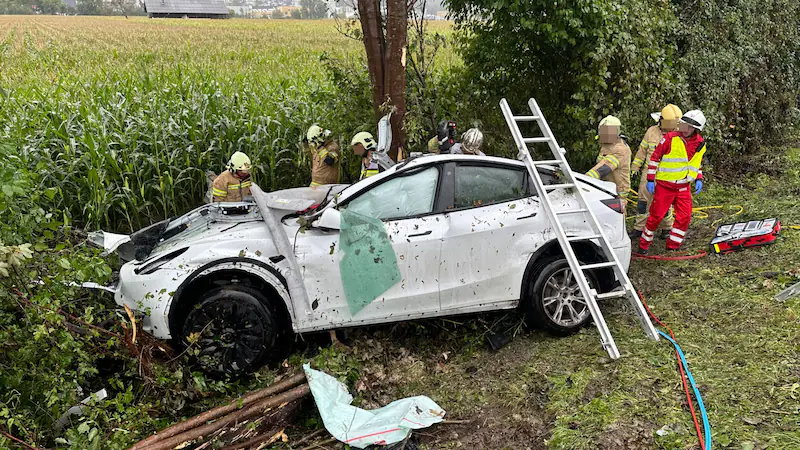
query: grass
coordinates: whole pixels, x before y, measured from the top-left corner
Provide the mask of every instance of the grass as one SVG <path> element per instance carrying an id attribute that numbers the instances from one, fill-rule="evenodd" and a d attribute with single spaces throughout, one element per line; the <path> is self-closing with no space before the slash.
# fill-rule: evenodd
<path id="1" fill-rule="evenodd" d="M 321 366 L 350 380 L 353 386 L 366 386 L 359 398 L 365 406 L 374 407 L 401 396 L 428 395 L 446 409 L 451 419 L 476 419 L 471 425 L 444 425 L 417 433 L 427 448 L 471 447 L 493 449 L 699 448 L 682 389 L 672 348 L 664 338 L 658 342 L 647 340 L 625 301 L 605 304 L 603 310 L 623 357 L 612 362 L 600 348 L 597 332 L 592 326 L 571 337 L 557 338 L 538 332 L 517 336 L 511 344 L 495 353 L 487 349 L 482 337 L 497 319 L 502 320 L 495 330 L 513 326 L 519 317 L 499 315 L 397 325 L 392 330 L 366 329 L 351 332 L 352 350 L 348 352 L 325 351 L 317 360 Z M 630 273 L 655 314 L 672 327 L 684 351 L 708 409 L 715 448 L 756 449 L 798 449 L 800 439 L 800 297 L 779 304 L 773 297 L 781 290 L 797 281 L 800 273 L 800 231 L 786 230 L 776 245 L 690 261 L 633 261 Z M 707 192 L 696 198 L 696 206 L 739 204 L 745 208 L 740 216 L 731 216 L 737 208 L 712 209 L 707 219 L 693 219 L 687 251 L 705 249 L 713 231 L 712 223 L 778 217 L 786 224 L 800 224 L 800 208 L 794 197 L 800 189 L 800 171 L 794 169 L 782 177 L 752 176 L 728 187 L 710 177 Z M 798 167 L 800 149 L 790 152 L 785 167 Z M 658 240 L 653 248 L 658 253 L 665 242 Z"/>

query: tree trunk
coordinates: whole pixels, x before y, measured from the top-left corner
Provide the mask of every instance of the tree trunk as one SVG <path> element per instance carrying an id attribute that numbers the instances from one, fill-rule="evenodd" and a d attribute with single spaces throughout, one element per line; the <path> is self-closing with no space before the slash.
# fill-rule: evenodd
<path id="1" fill-rule="evenodd" d="M 397 161 L 399 149 L 404 148 L 405 138 L 405 131 L 403 125 L 406 108 L 406 63 L 407 41 L 408 13 L 406 0 L 387 0 L 386 43 L 386 61 L 384 73 L 384 86 L 385 94 L 395 108 L 391 118 L 392 136 L 392 144 L 388 154 L 393 160 Z"/>
<path id="2" fill-rule="evenodd" d="M 367 58 L 369 72 L 372 89 L 374 114 L 378 118 L 380 118 L 380 106 L 384 103 L 386 94 L 384 77 L 386 60 L 385 51 L 385 40 L 381 23 L 380 0 L 358 0 L 358 5 L 359 19 L 361 24 L 363 36 L 363 40 Z"/>

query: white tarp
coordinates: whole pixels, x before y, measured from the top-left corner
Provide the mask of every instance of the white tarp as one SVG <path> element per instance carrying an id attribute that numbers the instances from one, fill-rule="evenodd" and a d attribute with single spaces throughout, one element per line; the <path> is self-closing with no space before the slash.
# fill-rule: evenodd
<path id="1" fill-rule="evenodd" d="M 432 400 L 424 395 L 395 401 L 382 408 L 369 411 L 351 405 L 353 398 L 344 385 L 330 375 L 312 369 L 305 363 L 304 369 L 312 394 L 326 429 L 334 438 L 353 447 L 365 448 L 371 445 L 388 445 L 403 441 L 413 429 L 425 428 L 442 421 L 446 412 Z"/>

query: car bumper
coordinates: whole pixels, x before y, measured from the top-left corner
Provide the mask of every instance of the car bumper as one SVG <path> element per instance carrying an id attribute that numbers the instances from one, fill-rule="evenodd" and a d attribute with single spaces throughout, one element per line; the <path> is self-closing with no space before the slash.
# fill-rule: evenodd
<path id="1" fill-rule="evenodd" d="M 187 272 L 162 268 L 148 275 L 139 275 L 134 272 L 135 265 L 129 263 L 124 265 L 120 271 L 120 277 L 115 294 L 115 302 L 121 306 L 126 305 L 133 310 L 145 313 L 142 322 L 142 329 L 159 339 L 168 339 L 172 337 L 169 324 L 169 311 L 174 293 Z"/>
<path id="2" fill-rule="evenodd" d="M 629 269 L 632 251 L 631 243 L 630 239 L 626 237 L 626 238 L 621 241 L 614 244 L 613 249 L 617 257 L 627 273 Z"/>

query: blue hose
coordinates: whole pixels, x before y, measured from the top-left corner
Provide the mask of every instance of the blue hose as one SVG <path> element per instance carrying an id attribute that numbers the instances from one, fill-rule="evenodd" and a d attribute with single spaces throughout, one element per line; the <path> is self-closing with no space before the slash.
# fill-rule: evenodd
<path id="1" fill-rule="evenodd" d="M 685 372 L 693 390 L 700 410 L 703 423 L 704 432 L 705 450 L 711 450 L 712 446 L 711 432 L 707 414 L 701 395 L 696 385 L 687 363 L 685 356 L 680 347 L 671 337 L 662 331 L 658 331 L 658 333 L 669 341 L 676 349 L 682 362 Z"/>

